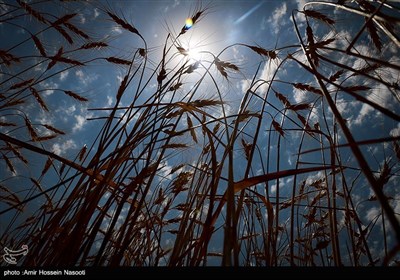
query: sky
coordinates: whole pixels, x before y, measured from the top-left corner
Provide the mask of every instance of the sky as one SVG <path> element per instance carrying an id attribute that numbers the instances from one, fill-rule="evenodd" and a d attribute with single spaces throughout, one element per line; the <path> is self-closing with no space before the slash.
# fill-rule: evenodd
<path id="1" fill-rule="evenodd" d="M 109 64 L 105 59 L 110 56 L 127 60 L 144 45 L 142 39 L 134 34 L 128 33 L 119 25 L 114 23 L 103 11 L 109 11 L 121 17 L 135 27 L 146 42 L 148 50 L 148 62 L 145 75 L 151 75 L 161 58 L 167 35 L 177 36 L 188 18 L 199 10 L 206 10 L 199 21 L 173 44 L 190 52 L 186 58 L 191 64 L 201 60 L 205 65 L 212 60 L 211 54 L 220 54 L 219 59 L 238 65 L 240 72 L 228 71 L 228 80 L 214 69 L 217 83 L 226 102 L 227 114 L 236 114 L 243 96 L 254 77 L 268 81 L 275 78 L 274 91 L 283 93 L 294 104 L 316 104 L 319 96 L 292 86 L 296 83 L 315 83 L 315 79 L 296 63 L 286 62 L 280 68 L 280 64 L 290 52 L 303 63 L 305 58 L 295 49 L 300 49 L 292 18 L 292 10 L 302 10 L 308 0 L 284 1 L 275 0 L 255 1 L 168 1 L 154 0 L 150 1 L 108 1 L 69 3 L 62 1 L 47 4 L 31 3 L 37 9 L 49 14 L 49 18 L 71 13 L 79 12 L 71 21 L 82 28 L 94 42 L 105 42 L 108 46 L 97 51 L 87 50 L 74 51 L 75 47 L 88 42 L 74 33 L 74 44 L 69 44 L 57 31 L 52 29 L 41 32 L 43 25 L 31 16 L 19 16 L 7 22 L 0 22 L 0 50 L 8 50 L 22 59 L 22 63 L 9 67 L 0 64 L 1 91 L 5 91 L 20 80 L 47 78 L 36 84 L 37 89 L 49 110 L 45 110 L 31 97 L 19 109 L 14 111 L 3 108 L 0 112 L 0 122 L 18 122 L 18 127 L 0 126 L 0 132 L 11 135 L 18 139 L 27 139 L 22 116 L 26 115 L 35 126 L 39 134 L 44 136 L 52 134 L 39 124 L 47 124 L 64 131 L 65 135 L 41 143 L 41 148 L 75 161 L 81 149 L 92 144 L 101 128 L 100 122 L 106 113 L 94 108 L 109 108 L 115 105 L 118 88 L 126 73 L 126 66 Z M 337 94 L 335 102 L 357 140 L 394 136 L 400 136 L 400 123 L 345 94 Z M 330 7 L 319 7 L 321 11 L 333 17 L 336 22 L 334 30 L 319 21 L 312 21 L 316 41 L 334 38 L 333 46 L 344 48 L 363 24 L 362 18 L 352 17 Z M 11 185 L 26 198 L 32 194 L 26 191 L 29 177 L 40 175 L 45 160 L 31 152 L 25 152 L 24 156 L 30 161 L 28 165 L 12 159 L 17 171 L 12 173 L 5 161 L 0 162 L 0 184 Z M 399 167 L 389 143 L 366 146 L 361 147 L 372 169 L 379 173 L 385 158 L 391 157 L 393 166 L 389 186 L 395 212 L 400 213 L 399 193 L 395 186 L 399 184 L 398 173 Z M 399 116 L 400 110 L 398 99 L 385 87 L 355 76 L 344 79 L 373 88 L 363 93 L 368 99 Z M 365 223 L 375 222 L 380 213 L 379 205 L 373 202 L 367 207 L 362 199 L 373 195 L 364 177 L 357 179 L 358 171 L 348 172 L 349 178 L 355 178 L 361 212 Z M 280 170 L 294 168 L 302 133 L 288 131 L 280 143 L 281 147 Z M 62 45 L 64 54 L 68 54 L 69 58 L 85 62 L 85 67 L 58 64 L 47 72 L 48 62 L 42 61 L 30 34 L 36 34 L 50 56 L 55 56 Z M 261 151 L 266 152 L 268 140 L 274 143 L 268 162 L 270 171 L 276 171 L 276 166 L 278 133 L 268 133 L 274 129 L 268 127 L 262 130 L 259 140 Z M 315 107 L 308 116 L 310 123 L 333 127 L 333 115 L 323 107 Z M 379 57 L 393 63 L 399 64 L 399 49 L 381 33 L 384 43 Z M 375 53 L 374 46 L 367 34 L 363 33 L 357 42 L 357 50 L 362 54 Z M 237 43 L 261 47 L 267 50 L 277 50 L 278 59 L 268 59 Z M 170 167 L 180 161 L 195 162 L 198 154 L 185 150 L 166 164 Z M 0 1 L 0 19 L 14 15 L 13 9 L 19 5 L 13 1 Z M 400 81 L 400 71 L 386 68 L 376 72 L 378 76 L 391 81 Z M 331 54 L 334 60 L 359 69 L 365 66 L 361 59 L 346 60 L 345 56 Z M 157 79 L 151 79 L 139 101 L 144 102 L 157 88 Z M 282 106 L 275 97 L 267 111 L 279 122 L 284 121 L 275 106 Z M 349 150 L 342 149 L 342 161 L 355 168 L 357 163 Z M 371 238 L 375 243 L 374 250 L 382 250 L 381 229 L 377 227 Z M 295 18 L 304 40 L 307 21 L 303 15 L 295 13 Z M 184 89 L 191 89 L 204 70 L 200 70 L 184 81 Z M 201 89 L 203 98 L 214 97 L 213 86 L 209 80 Z M 302 151 L 318 147 L 319 143 L 306 134 Z M 337 69 L 326 62 L 320 62 L 325 75 L 333 75 Z M 310 153 L 301 158 L 305 162 L 320 162 L 321 156 Z M 235 168 L 235 180 L 241 179 L 245 171 L 245 165 L 237 164 Z M 50 175 L 42 178 L 41 185 L 50 187 L 55 184 L 55 177 Z M 255 161 L 252 173 L 257 176 L 264 172 L 261 161 Z M 261 101 L 254 97 L 249 104 L 249 109 L 258 110 Z M 64 91 L 71 91 L 89 101 L 79 102 Z M 130 103 L 132 95 L 124 95 L 120 104 L 125 107 Z M 171 57 L 171 61 L 181 65 L 185 60 L 177 54 Z M 259 94 L 264 97 L 268 88 L 265 83 L 258 88 Z M 235 156 L 239 163 L 244 160 L 243 152 L 236 149 Z M 293 177 L 281 179 L 280 185 L 290 186 Z M 311 183 L 322 176 L 322 172 L 306 179 Z M 251 123 L 242 130 L 251 133 L 256 126 Z M 281 197 L 290 197 L 290 190 L 282 188 Z M 340 131 L 337 135 L 339 143 L 346 143 L 344 136 Z M 271 195 L 276 194 L 276 182 L 270 184 Z M 5 231 L 9 225 L 2 220 L 0 231 Z M 297 128 L 292 122 L 285 120 L 288 128 Z M 222 112 L 216 110 L 209 112 L 215 116 L 221 116 Z M 217 248 L 220 236 L 211 242 Z M 324 124 L 321 114 L 325 114 L 328 124 Z M 7 209 L 8 205 L 0 204 L 0 210 Z M 282 215 L 283 222 L 288 218 L 287 213 Z M 12 215 L 8 213 L 7 220 L 12 220 Z M 12 77 L 18 72 L 20 78 Z M 173 97 L 167 95 L 164 101 Z"/>

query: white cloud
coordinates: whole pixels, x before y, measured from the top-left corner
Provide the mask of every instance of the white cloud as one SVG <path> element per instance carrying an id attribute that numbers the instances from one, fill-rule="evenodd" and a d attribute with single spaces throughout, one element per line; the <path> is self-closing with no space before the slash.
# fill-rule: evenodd
<path id="1" fill-rule="evenodd" d="M 368 221 L 372 221 L 376 219 L 380 214 L 381 216 L 381 210 L 379 208 L 375 207 L 374 207 L 370 209 L 369 209 L 366 214 L 366 218 Z M 380 217 L 379 219 L 381 219 Z"/>
<path id="2" fill-rule="evenodd" d="M 303 10 L 304 5 L 308 2 L 310 1 L 304 0 L 296 0 L 297 4 L 297 9 L 299 10 Z"/>
<path id="3" fill-rule="evenodd" d="M 59 85 L 57 83 L 50 81 L 44 81 L 40 83 L 40 85 L 44 90 L 42 91 L 44 95 L 49 96 L 53 94 L 55 89 L 59 88 Z"/>
<path id="4" fill-rule="evenodd" d="M 112 31 L 113 35 L 117 35 L 122 34 L 123 31 L 121 27 L 117 26 L 113 26 L 111 29 L 111 33 Z"/>
<path id="5" fill-rule="evenodd" d="M 284 16 L 286 15 L 287 11 L 287 6 L 285 1 L 281 6 L 275 9 L 272 13 L 273 14 L 272 16 L 268 18 L 266 23 L 264 22 L 265 25 L 267 23 L 272 24 L 272 25 L 274 33 L 277 34 L 282 26 L 286 24 L 287 21 L 285 20 Z M 262 29 L 265 29 L 265 26 L 262 26 Z"/>
<path id="6" fill-rule="evenodd" d="M 110 107 L 113 103 L 113 97 L 112 97 L 108 95 L 107 96 L 107 105 L 105 106 Z"/>
<path id="7" fill-rule="evenodd" d="M 100 14 L 99 10 L 96 8 L 94 10 L 94 18 L 96 19 Z"/>
<path id="8" fill-rule="evenodd" d="M 81 83 L 85 86 L 87 86 L 91 84 L 93 82 L 99 78 L 99 75 L 97 74 L 92 74 L 94 73 L 88 74 L 84 73 L 81 69 L 77 70 L 76 70 L 75 74 L 78 78 L 80 82 Z"/>
<path id="9" fill-rule="evenodd" d="M 83 14 L 79 14 L 80 19 L 80 23 L 83 24 L 87 23 L 86 22 L 86 19 Z"/>
<path id="10" fill-rule="evenodd" d="M 82 129 L 86 121 L 86 120 L 85 116 L 81 115 L 77 115 L 75 116 L 76 122 L 73 128 L 72 129 L 73 133 L 74 132 L 78 131 Z"/>
<path id="11" fill-rule="evenodd" d="M 59 79 L 61 81 L 65 81 L 69 74 L 69 71 L 64 71 L 62 72 L 61 73 Z"/>
<path id="12" fill-rule="evenodd" d="M 62 155 L 67 153 L 68 150 L 72 149 L 76 149 L 76 143 L 71 139 L 70 139 L 66 141 L 60 144 L 61 143 L 56 143 L 52 145 L 51 151 L 56 154 L 58 155 Z"/>
<path id="13" fill-rule="evenodd" d="M 266 63 L 265 63 L 264 67 L 260 75 L 260 79 L 261 79 L 267 82 L 268 83 L 264 83 L 259 89 L 261 92 L 265 92 L 267 90 L 269 82 L 271 81 L 274 76 L 276 71 L 277 71 L 278 65 L 270 60 Z"/>
<path id="14" fill-rule="evenodd" d="M 390 135 L 393 137 L 397 137 L 400 136 L 400 123 L 398 123 L 396 128 L 395 128 L 390 131 Z"/>
<path id="15" fill-rule="evenodd" d="M 164 13 L 168 12 L 170 9 L 174 9 L 176 7 L 180 4 L 180 0 L 174 0 L 174 3 L 170 6 L 171 5 L 167 5 L 164 9 Z"/>

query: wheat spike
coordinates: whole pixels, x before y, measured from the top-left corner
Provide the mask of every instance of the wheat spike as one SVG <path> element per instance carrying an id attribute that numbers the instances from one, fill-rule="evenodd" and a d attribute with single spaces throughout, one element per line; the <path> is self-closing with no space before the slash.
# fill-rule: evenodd
<path id="1" fill-rule="evenodd" d="M 283 137 L 284 137 L 284 132 L 282 128 L 279 123 L 274 120 L 272 120 L 272 124 L 275 130 Z"/>
<path id="2" fill-rule="evenodd" d="M 307 16 L 321 21 L 330 25 L 334 24 L 336 22 L 325 15 L 321 13 L 314 10 L 304 10 L 303 13 Z"/>
<path id="3" fill-rule="evenodd" d="M 34 96 L 38 103 L 41 107 L 44 110 L 48 112 L 49 111 L 45 103 L 35 88 L 31 87 L 30 86 L 30 90 L 33 96 Z"/>
<path id="4" fill-rule="evenodd" d="M 65 132 L 61 131 L 62 130 L 57 129 L 54 127 L 50 125 L 46 124 L 43 125 L 43 126 L 52 131 L 59 134 L 64 135 L 65 135 Z"/>
<path id="5" fill-rule="evenodd" d="M 34 35 L 32 35 L 32 38 L 37 48 L 42 56 L 45 57 L 47 56 L 44 48 L 42 44 L 38 38 Z"/>
<path id="6" fill-rule="evenodd" d="M 18 89 L 32 83 L 34 81 L 33 77 L 32 79 L 26 80 L 19 83 L 15 84 L 8 89 L 10 90 Z"/>
<path id="7" fill-rule="evenodd" d="M 40 13 L 35 10 L 30 6 L 26 3 L 22 1 L 18 0 L 17 1 L 17 3 L 28 12 L 28 14 L 32 15 L 34 17 L 39 21 L 46 24 L 47 22 L 47 21 Z"/>
<path id="8" fill-rule="evenodd" d="M 140 35 L 137 29 L 114 14 L 110 12 L 107 12 L 108 15 L 118 24 L 123 28 L 131 32 L 140 36 Z"/>
<path id="9" fill-rule="evenodd" d="M 73 98 L 79 101 L 83 102 L 87 102 L 89 100 L 71 91 L 67 90 L 65 90 L 64 93 Z"/>
<path id="10" fill-rule="evenodd" d="M 107 57 L 106 59 L 107 61 L 115 64 L 128 65 L 128 66 L 131 65 L 131 61 L 126 60 L 114 57 Z"/>
<path id="11" fill-rule="evenodd" d="M 90 42 L 92 43 L 87 43 L 81 46 L 80 49 L 95 49 L 99 48 L 106 47 L 109 45 L 104 42 Z"/>

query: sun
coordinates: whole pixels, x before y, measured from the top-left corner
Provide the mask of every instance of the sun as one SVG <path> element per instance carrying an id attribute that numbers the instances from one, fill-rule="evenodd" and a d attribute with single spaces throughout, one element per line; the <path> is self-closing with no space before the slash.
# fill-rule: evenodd
<path id="1" fill-rule="evenodd" d="M 189 60 L 194 62 L 199 61 L 201 61 L 202 57 L 202 53 L 198 50 L 195 49 L 197 48 L 190 48 L 189 46 L 188 51 L 188 56 Z"/>

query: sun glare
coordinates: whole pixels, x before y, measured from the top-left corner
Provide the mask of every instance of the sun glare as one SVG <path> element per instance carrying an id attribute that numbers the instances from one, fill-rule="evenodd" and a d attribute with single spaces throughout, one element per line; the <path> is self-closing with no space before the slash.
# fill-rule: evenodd
<path id="1" fill-rule="evenodd" d="M 188 56 L 190 60 L 196 61 L 200 61 L 202 57 L 201 53 L 197 50 L 188 48 Z"/>
<path id="2" fill-rule="evenodd" d="M 186 29 L 190 29 L 191 28 L 193 24 L 193 20 L 191 18 L 187 18 L 185 22 L 185 25 Z"/>

